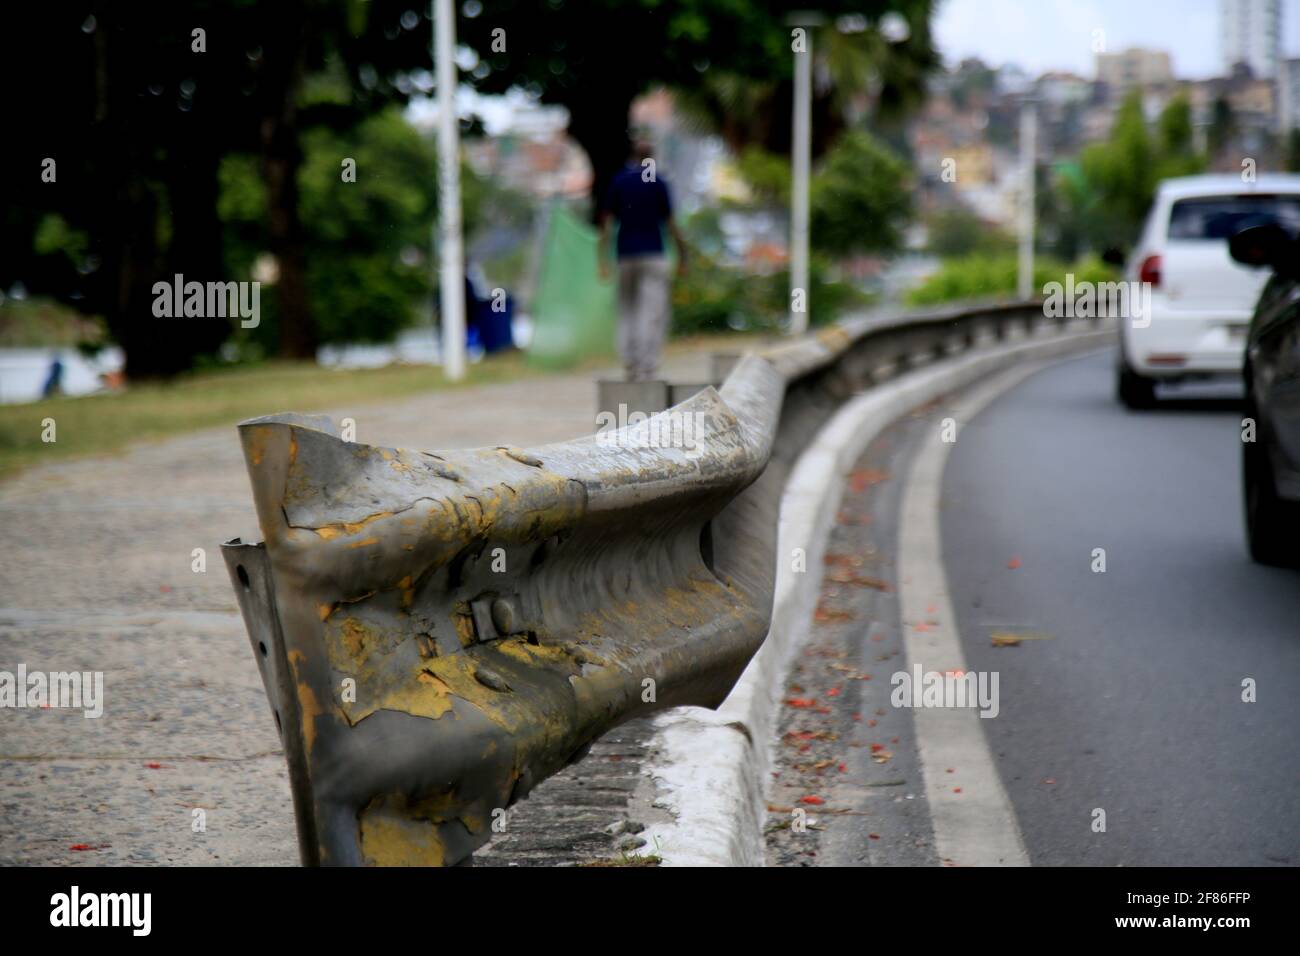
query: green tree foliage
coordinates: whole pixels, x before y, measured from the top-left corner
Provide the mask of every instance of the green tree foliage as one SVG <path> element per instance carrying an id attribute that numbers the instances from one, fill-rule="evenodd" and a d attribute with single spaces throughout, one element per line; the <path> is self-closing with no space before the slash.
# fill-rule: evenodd
<path id="1" fill-rule="evenodd" d="M 737 150 L 754 143 L 775 154 L 788 153 L 792 73 L 790 5 L 780 0 L 595 0 L 563 3 L 552 0 L 496 0 L 462 5 L 457 39 L 474 51 L 478 61 L 465 78 L 483 92 L 500 93 L 518 85 L 546 102 L 564 105 L 570 113 L 570 132 L 588 154 L 595 172 L 593 191 L 598 198 L 627 155 L 627 113 L 634 96 L 658 84 L 672 87 Z M 934 0 L 827 0 L 815 5 L 829 29 L 845 37 L 825 44 L 829 55 L 820 59 L 836 82 L 818 88 L 814 108 L 815 154 L 821 154 L 847 124 L 846 109 L 867 97 L 885 113 L 896 112 L 923 95 L 923 76 L 938 63 L 928 28 Z M 891 12 L 903 15 L 907 36 L 890 41 L 879 30 L 883 18 Z"/>
<path id="2" fill-rule="evenodd" d="M 8 104 L 10 129 L 23 131 L 0 151 L 0 178 L 11 187 L 0 221 L 0 286 L 21 280 L 33 291 L 105 317 L 114 337 L 126 350 L 129 376 L 172 375 L 216 348 L 232 329 L 223 319 L 158 320 L 151 313 L 153 282 L 178 272 L 198 282 L 229 279 L 218 212 L 218 171 L 228 154 L 254 154 L 266 191 L 266 245 L 279 261 L 281 279 L 276 288 L 284 355 L 313 355 L 316 337 L 308 299 L 303 225 L 298 217 L 302 131 L 321 126 L 343 131 L 386 104 L 405 102 L 414 91 L 407 74 L 430 66 L 428 21 L 405 0 L 188 0 L 145 0 L 116 4 L 92 0 L 30 4 L 8 24 L 6 55 L 0 58 L 0 85 L 16 94 Z M 36 231 L 51 213 L 63 217 L 71 235 L 85 236 L 84 250 L 52 250 L 35 242 Z M 321 100 L 304 94 L 311 77 L 328 74 L 342 94 Z M 57 181 L 40 181 L 43 159 L 57 161 Z"/>
<path id="3" fill-rule="evenodd" d="M 827 154 L 812 181 L 810 189 L 812 243 L 819 250 L 831 255 L 844 255 L 869 252 L 893 253 L 903 246 L 903 229 L 911 215 L 912 207 L 908 168 L 899 158 L 865 132 L 851 131 L 842 136 Z"/>
<path id="4" fill-rule="evenodd" d="M 991 226 L 967 207 L 955 206 L 937 211 L 926 218 L 925 224 L 928 237 L 928 252 L 943 258 L 952 258 L 979 252 L 988 254 L 1008 251 L 1015 246 L 1015 239 L 1000 229 Z"/>
<path id="5" fill-rule="evenodd" d="M 30 290 L 105 318 L 114 337 L 126 349 L 129 376 L 170 375 L 217 348 L 233 327 L 224 319 L 190 319 L 161 326 L 151 313 L 153 282 L 178 272 L 197 282 L 231 278 L 229 227 L 240 241 L 256 237 L 278 262 L 279 280 L 263 307 L 276 315 L 279 355 L 309 358 L 320 340 L 337 332 L 334 297 L 366 294 L 352 283 L 371 282 L 382 271 L 376 259 L 328 270 L 311 257 L 359 240 L 311 234 L 316 227 L 356 228 L 348 207 L 335 223 L 312 222 L 311 157 L 321 150 L 317 129 L 337 135 L 349 156 L 351 135 L 365 118 L 431 89 L 431 6 L 402 0 L 138 0 L 129 3 L 71 0 L 27 5 L 9 26 L 0 82 L 9 92 L 7 127 L 18 132 L 0 153 L 0 179 L 11 189 L 0 215 L 0 286 L 22 280 Z M 792 58 L 787 4 L 778 0 L 475 0 L 458 4 L 460 41 L 479 57 L 461 78 L 488 93 L 519 87 L 570 109 L 572 134 L 588 152 L 596 172 L 596 195 L 625 158 L 628 106 L 635 95 L 661 82 L 684 92 L 717 82 L 754 92 L 746 112 L 733 111 L 713 92 L 702 98 L 731 142 L 757 142 L 778 153 L 787 148 Z M 814 121 L 819 155 L 863 102 L 883 113 L 920 96 L 922 74 L 937 62 L 927 27 L 933 0 L 830 0 L 818 7 L 844 38 L 827 36 L 820 65 L 836 82 L 818 85 Z M 260 223 L 220 220 L 218 202 L 240 202 L 223 194 L 224 161 L 231 156 L 254 157 L 264 193 Z M 376 312 L 399 311 L 387 285 L 374 290 L 366 329 L 382 324 Z M 408 209 L 405 198 L 383 190 L 367 197 L 379 209 Z M 885 37 L 880 25 L 891 11 L 904 15 L 907 36 Z M 39 180 L 45 158 L 58 160 L 58 182 Z M 50 248 L 59 229 L 79 247 Z M 334 283 L 328 301 L 319 284 Z"/>
<path id="6" fill-rule="evenodd" d="M 414 130 L 394 107 L 366 119 L 345 135 L 320 126 L 303 135 L 299 210 L 304 230 L 310 304 L 320 342 L 385 341 L 411 322 L 416 306 L 430 295 L 432 270 L 427 256 L 436 209 L 436 162 L 433 144 Z M 255 259 L 266 250 L 267 195 L 254 156 L 229 156 L 221 168 L 221 217 L 229 225 L 227 257 L 241 278 L 250 276 Z M 479 223 L 481 208 L 492 190 L 467 167 L 461 167 L 465 232 L 472 233 Z M 253 337 L 269 349 L 278 341 L 278 315 L 273 309 Z M 355 163 L 355 181 L 343 181 L 343 161 Z"/>
<path id="7" fill-rule="evenodd" d="M 737 160 L 737 167 L 742 177 L 748 185 L 756 203 L 763 206 L 787 208 L 790 202 L 791 182 L 791 170 L 789 158 L 771 153 L 756 145 L 749 145 L 741 152 Z"/>
<path id="8" fill-rule="evenodd" d="M 1067 215 L 1074 217 L 1087 244 L 1097 251 L 1110 246 L 1127 247 L 1134 243 L 1161 179 L 1193 174 L 1204 168 L 1204 157 L 1192 153 L 1190 108 L 1186 98 L 1176 97 L 1166 106 L 1155 125 L 1154 135 L 1149 131 L 1143 115 L 1140 92 L 1134 91 L 1122 102 L 1108 141 L 1087 146 L 1080 155 L 1080 177 L 1058 181 Z"/>
<path id="9" fill-rule="evenodd" d="M 903 231 L 913 215 L 909 168 L 895 153 L 864 130 L 855 130 L 844 133 L 814 167 L 810 183 L 810 246 L 830 258 L 861 253 L 896 253 L 903 245 Z M 789 160 L 751 146 L 741 154 L 738 167 L 754 194 L 757 205 L 780 209 L 789 207 L 791 184 Z"/>

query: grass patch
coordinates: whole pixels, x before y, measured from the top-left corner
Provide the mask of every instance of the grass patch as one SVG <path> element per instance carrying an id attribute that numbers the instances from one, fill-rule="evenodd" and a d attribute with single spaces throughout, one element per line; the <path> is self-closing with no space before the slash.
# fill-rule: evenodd
<path id="1" fill-rule="evenodd" d="M 440 369 L 428 366 L 393 366 L 377 369 L 325 370 L 309 362 L 279 362 L 192 373 L 166 383 L 137 384 L 121 392 L 57 398 L 15 405 L 0 405 L 0 479 L 31 465 L 77 456 L 115 452 L 135 441 L 154 440 L 209 427 L 232 426 L 240 420 L 281 411 L 308 411 L 395 399 L 436 390 L 514 380 L 541 374 L 527 367 L 521 355 L 512 354 L 471 364 L 462 383 L 448 383 Z M 57 442 L 42 442 L 42 420 L 54 418 Z"/>

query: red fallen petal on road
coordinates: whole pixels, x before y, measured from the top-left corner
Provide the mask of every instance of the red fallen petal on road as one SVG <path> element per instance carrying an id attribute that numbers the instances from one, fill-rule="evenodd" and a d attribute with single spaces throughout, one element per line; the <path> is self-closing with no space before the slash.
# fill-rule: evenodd
<path id="1" fill-rule="evenodd" d="M 159 589 L 161 593 L 168 593 L 172 590 L 171 586 L 165 585 L 161 585 Z"/>
<path id="2" fill-rule="evenodd" d="M 954 793 L 960 793 L 962 792 L 962 788 L 960 787 L 956 787 L 952 789 Z"/>
<path id="3" fill-rule="evenodd" d="M 852 470 L 849 476 L 851 489 L 855 493 L 860 493 L 868 487 L 889 478 L 888 474 L 879 470 L 870 468 Z"/>
<path id="4" fill-rule="evenodd" d="M 893 738 L 891 738 L 891 743 L 894 744 L 898 744 L 899 740 L 898 736 Z"/>
<path id="5" fill-rule="evenodd" d="M 868 721 L 868 727 L 875 727 L 877 724 L 877 719 L 873 718 Z"/>
<path id="6" fill-rule="evenodd" d="M 823 798 L 813 795 L 809 795 L 801 798 L 800 802 L 809 805 L 821 805 L 825 803 Z"/>
<path id="7" fill-rule="evenodd" d="M 1012 557 L 1007 563 L 1007 569 L 1018 569 L 1021 565 L 1021 560 L 1017 557 Z"/>
<path id="8" fill-rule="evenodd" d="M 914 630 L 917 632 L 927 632 L 931 630 L 931 625 L 927 622 L 922 622 L 914 625 Z"/>
<path id="9" fill-rule="evenodd" d="M 862 717 L 861 713 L 854 713 L 851 718 L 855 721 L 861 721 Z M 874 724 L 874 720 L 872 723 Z"/>
<path id="10" fill-rule="evenodd" d="M 813 711 L 819 714 L 831 714 L 831 709 L 827 707 L 816 707 Z"/>
<path id="11" fill-rule="evenodd" d="M 155 762 L 151 762 L 144 765 L 147 769 L 163 769 L 163 764 Z"/>
<path id="12" fill-rule="evenodd" d="M 814 620 L 818 623 L 828 623 L 838 621 L 852 620 L 855 615 L 850 612 L 841 610 L 824 608 L 819 606 L 815 611 L 814 616 Z"/>
<path id="13" fill-rule="evenodd" d="M 873 743 L 869 746 L 872 752 L 878 752 L 885 749 L 883 744 Z"/>
<path id="14" fill-rule="evenodd" d="M 840 687 L 834 687 L 827 691 L 827 697 L 836 697 L 840 695 L 841 691 Z"/>
<path id="15" fill-rule="evenodd" d="M 106 844 L 98 846 L 82 843 L 70 845 L 69 850 L 78 852 L 89 851 L 94 851 L 108 847 L 110 845 Z"/>
<path id="16" fill-rule="evenodd" d="M 947 768 L 945 772 L 950 774 L 955 772 L 953 768 Z"/>
<path id="17" fill-rule="evenodd" d="M 785 703 L 789 706 L 797 708 L 809 708 L 815 706 L 817 700 L 806 698 L 788 698 Z"/>
<path id="18" fill-rule="evenodd" d="M 841 762 L 838 766 L 839 772 L 843 773 L 847 772 L 847 767 L 845 763 Z"/>
<path id="19" fill-rule="evenodd" d="M 869 839 L 876 840 L 880 840 L 880 835 L 873 833 L 868 834 Z"/>

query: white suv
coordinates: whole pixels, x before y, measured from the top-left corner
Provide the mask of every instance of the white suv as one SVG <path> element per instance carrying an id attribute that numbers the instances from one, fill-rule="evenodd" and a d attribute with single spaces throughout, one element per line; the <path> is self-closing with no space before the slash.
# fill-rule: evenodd
<path id="1" fill-rule="evenodd" d="M 1126 266 L 1125 279 L 1149 285 L 1149 315 L 1121 317 L 1118 398 L 1130 408 L 1147 407 L 1155 402 L 1155 383 L 1204 376 L 1240 376 L 1243 363 L 1245 335 L 1257 297 L 1268 277 L 1267 270 L 1253 270 L 1230 259 L 1227 240 L 1245 226 L 1274 221 L 1294 235 L 1300 232 L 1300 175 L 1261 175 L 1253 182 L 1244 182 L 1238 174 L 1194 176 L 1164 180 L 1159 187 L 1138 243 Z"/>

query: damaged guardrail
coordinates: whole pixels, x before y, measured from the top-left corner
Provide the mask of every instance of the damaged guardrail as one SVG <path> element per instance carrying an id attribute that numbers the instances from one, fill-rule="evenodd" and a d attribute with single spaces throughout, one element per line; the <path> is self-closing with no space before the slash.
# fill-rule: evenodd
<path id="1" fill-rule="evenodd" d="M 718 706 L 766 637 L 772 608 L 778 509 L 789 467 L 823 420 L 847 397 L 902 369 L 1049 322 L 1038 303 L 1013 303 L 845 321 L 812 336 L 742 359 L 720 389 L 706 389 L 657 417 L 659 434 L 692 434 L 690 443 L 646 442 L 631 430 L 528 449 L 493 447 L 439 454 L 344 442 L 326 417 L 285 414 L 245 421 L 239 427 L 264 543 L 228 542 L 223 550 L 288 762 L 302 862 L 309 864 L 456 864 L 489 839 L 493 819 L 542 780 L 583 755 L 592 742 L 620 722 L 679 705 Z"/>

